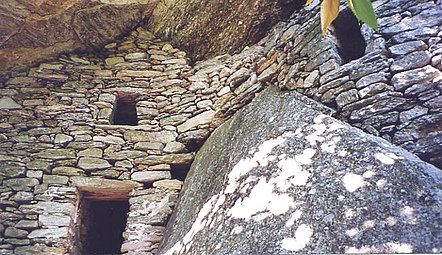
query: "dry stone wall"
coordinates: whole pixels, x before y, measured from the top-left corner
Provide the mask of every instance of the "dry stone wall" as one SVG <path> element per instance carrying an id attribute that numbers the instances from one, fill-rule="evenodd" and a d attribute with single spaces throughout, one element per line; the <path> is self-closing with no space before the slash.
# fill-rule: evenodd
<path id="1" fill-rule="evenodd" d="M 101 51 L 87 55 L 68 54 L 34 67 L 4 74 L 0 79 L 0 150 L 1 198 L 0 251 L 5 254 L 53 253 L 62 254 L 79 246 L 82 232 L 78 201 L 85 199 L 127 199 L 130 204 L 122 251 L 130 254 L 155 253 L 164 231 L 165 224 L 175 204 L 183 180 L 197 150 L 211 132 L 268 85 L 274 84 L 283 89 L 296 90 L 335 109 L 335 116 L 405 148 L 440 167 L 442 154 L 441 59 L 442 54 L 440 2 L 426 1 L 384 1 L 374 2 L 381 28 L 375 32 L 364 26 L 361 30 L 366 46 L 364 55 L 348 63 L 342 54 L 342 40 L 339 30 L 323 38 L 319 32 L 318 4 L 293 15 L 289 21 L 280 23 L 260 42 L 234 55 L 221 55 L 190 66 L 185 52 L 157 39 L 141 27 L 122 40 L 106 45 Z M 136 125 L 119 124 L 119 109 L 130 108 L 124 116 L 136 112 Z"/>

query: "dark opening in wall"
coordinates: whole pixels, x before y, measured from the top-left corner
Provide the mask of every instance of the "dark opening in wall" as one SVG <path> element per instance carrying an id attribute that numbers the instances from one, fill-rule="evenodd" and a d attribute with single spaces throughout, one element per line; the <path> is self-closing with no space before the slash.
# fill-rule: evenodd
<path id="1" fill-rule="evenodd" d="M 361 58 L 365 53 L 366 47 L 366 43 L 364 38 L 361 33 L 359 22 L 350 9 L 347 7 L 341 11 L 336 19 L 332 23 L 331 29 L 336 41 L 337 47 L 338 52 L 341 57 L 344 64 L 356 59 Z"/>
<path id="2" fill-rule="evenodd" d="M 81 224 L 80 229 L 80 238 L 79 242 L 81 245 L 80 250 L 80 254 L 121 254 L 121 247 L 124 240 L 122 234 L 125 228 L 127 221 L 127 216 L 129 209 L 129 204 L 128 200 L 118 201 L 94 200 L 85 199 L 81 201 L 81 205 L 79 215 Z"/>
<path id="3" fill-rule="evenodd" d="M 136 101 L 134 97 L 125 96 L 120 97 L 120 95 L 117 99 L 114 111 L 113 119 L 112 123 L 116 125 L 129 125 L 134 126 L 138 124 L 137 114 L 136 107 Z"/>

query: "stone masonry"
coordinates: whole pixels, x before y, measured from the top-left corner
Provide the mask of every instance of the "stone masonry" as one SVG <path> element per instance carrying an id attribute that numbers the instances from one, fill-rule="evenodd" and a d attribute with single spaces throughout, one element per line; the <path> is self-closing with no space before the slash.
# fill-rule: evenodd
<path id="1" fill-rule="evenodd" d="M 0 254 L 63 254 L 74 251 L 80 223 L 77 218 L 78 202 L 84 196 L 128 199 L 130 205 L 122 252 L 130 254 L 154 254 L 163 235 L 165 225 L 173 209 L 187 170 L 192 162 L 195 152 L 211 132 L 268 85 L 274 84 L 283 89 L 296 90 L 336 110 L 335 116 L 353 125 L 401 146 L 440 168 L 442 164 L 442 85 L 442 22 L 440 1 L 379 0 L 373 3 L 379 17 L 380 29 L 374 32 L 364 25 L 360 30 L 366 44 L 365 54 L 351 61 L 343 60 L 340 33 L 336 30 L 325 37 L 320 35 L 318 5 L 314 4 L 294 15 L 289 21 L 278 24 L 269 35 L 256 44 L 235 55 L 223 55 L 191 65 L 185 52 L 156 38 L 141 26 L 125 38 L 105 46 L 101 51 L 94 54 L 66 54 L 33 67 L 4 74 L 0 78 Z M 138 125 L 116 125 L 114 116 L 120 101 L 135 104 Z"/>

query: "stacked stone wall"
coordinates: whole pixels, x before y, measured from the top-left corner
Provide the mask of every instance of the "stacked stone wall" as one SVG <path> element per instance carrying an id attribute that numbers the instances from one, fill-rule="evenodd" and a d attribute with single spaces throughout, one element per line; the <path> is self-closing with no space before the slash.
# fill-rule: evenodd
<path id="1" fill-rule="evenodd" d="M 0 79 L 0 150 L 1 198 L 0 251 L 5 254 L 49 253 L 64 254 L 74 247 L 78 233 L 77 204 L 84 191 L 96 191 L 95 199 L 109 191 L 109 199 L 121 195 L 120 186 L 127 195 L 130 205 L 122 252 L 132 254 L 155 253 L 164 231 L 164 227 L 173 209 L 186 172 L 192 162 L 195 152 L 211 132 L 268 85 L 276 84 L 282 89 L 296 90 L 333 108 L 336 116 L 373 134 L 378 135 L 413 152 L 437 166 L 441 167 L 442 133 L 441 58 L 442 54 L 441 5 L 432 1 L 376 1 L 374 5 L 379 17 L 380 28 L 375 33 L 363 25 L 361 31 L 367 44 L 366 55 L 344 64 L 335 37 L 331 35 L 320 36 L 318 6 L 314 5 L 294 15 L 291 20 L 278 24 L 269 35 L 256 45 L 247 47 L 237 55 L 224 55 L 190 65 L 185 52 L 157 39 L 141 27 L 124 39 L 107 45 L 94 55 L 64 54 L 54 61 L 44 62 L 37 66 L 3 75 Z M 114 115 L 121 98 L 135 103 L 138 125 L 114 125 Z"/>

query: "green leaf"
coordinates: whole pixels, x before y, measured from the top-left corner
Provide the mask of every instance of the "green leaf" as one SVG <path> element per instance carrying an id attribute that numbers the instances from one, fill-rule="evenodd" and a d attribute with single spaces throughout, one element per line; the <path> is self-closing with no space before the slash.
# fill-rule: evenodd
<path id="1" fill-rule="evenodd" d="M 357 18 L 368 25 L 372 28 L 376 30 L 378 28 L 376 16 L 370 0 L 347 0 L 347 2 Z"/>

